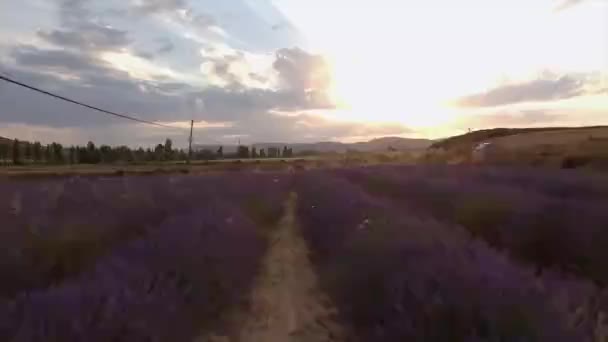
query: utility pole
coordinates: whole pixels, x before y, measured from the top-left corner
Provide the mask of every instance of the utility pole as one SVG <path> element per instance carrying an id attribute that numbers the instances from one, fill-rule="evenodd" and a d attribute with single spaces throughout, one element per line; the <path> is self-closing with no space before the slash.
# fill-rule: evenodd
<path id="1" fill-rule="evenodd" d="M 192 150 L 193 132 L 193 126 L 194 120 L 191 120 L 191 126 L 189 140 L 189 148 L 188 155 L 187 164 L 190 164 L 191 160 Z"/>

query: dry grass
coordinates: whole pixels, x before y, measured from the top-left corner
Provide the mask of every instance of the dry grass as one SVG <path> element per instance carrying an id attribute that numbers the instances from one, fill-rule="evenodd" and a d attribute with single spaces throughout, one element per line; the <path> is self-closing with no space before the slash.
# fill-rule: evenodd
<path id="1" fill-rule="evenodd" d="M 212 172 L 239 171 L 254 171 L 261 172 L 284 171 L 298 171 L 312 169 L 321 169 L 349 166 L 400 163 L 413 163 L 417 156 L 412 152 L 387 152 L 383 153 L 330 154 L 310 157 L 294 158 L 256 159 L 229 159 L 213 161 L 195 161 L 189 165 L 182 162 L 164 162 L 135 165 L 122 164 L 112 165 L 105 164 L 93 165 L 25 165 L 5 167 L 0 167 L 0 178 L 44 178 L 78 176 L 89 177 L 109 177 L 131 175 L 183 174 L 196 174 Z"/>
<path id="2" fill-rule="evenodd" d="M 429 150 L 423 159 L 427 162 L 432 162 L 454 164 L 465 164 L 474 162 L 488 164 L 527 165 L 572 168 L 578 168 L 583 167 L 597 169 L 608 169 L 608 127 L 582 127 L 580 128 L 554 128 L 527 130 L 514 130 L 510 135 L 498 129 L 497 132 L 506 134 L 493 134 L 493 130 L 474 132 L 470 134 L 451 138 L 439 148 Z M 492 142 L 495 150 L 482 161 L 473 159 L 472 150 L 476 143 L 483 142 Z"/>
<path id="3" fill-rule="evenodd" d="M 566 147 L 582 143 L 594 139 L 608 139 L 608 127 L 600 127 L 602 128 L 582 129 L 575 129 L 552 131 L 548 131 L 524 133 L 508 136 L 495 138 L 487 140 L 505 148 L 512 149 L 516 149 L 534 147 L 540 145 L 562 146 Z"/>

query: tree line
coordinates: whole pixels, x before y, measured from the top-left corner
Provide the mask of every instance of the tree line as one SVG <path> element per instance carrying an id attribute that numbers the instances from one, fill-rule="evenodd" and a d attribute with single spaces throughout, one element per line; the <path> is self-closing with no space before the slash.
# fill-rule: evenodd
<path id="1" fill-rule="evenodd" d="M 148 148 L 132 149 L 126 146 L 120 146 L 114 147 L 107 145 L 96 146 L 93 142 L 89 141 L 86 146 L 73 146 L 67 147 L 55 142 L 44 145 L 39 142 L 32 143 L 15 139 L 9 143 L 0 143 L 0 161 L 3 165 L 50 164 L 96 164 L 119 163 L 138 163 L 176 161 L 185 161 L 189 158 L 187 150 L 173 148 L 172 139 L 166 139 L 165 143 L 156 145 L 154 149 Z M 189 159 L 194 160 L 213 160 L 235 158 L 243 159 L 254 158 L 286 158 L 293 157 L 293 150 L 284 145 L 283 149 L 278 148 L 258 149 L 256 147 L 238 146 L 236 153 L 225 153 L 222 145 L 216 151 L 205 149 L 193 152 Z"/>

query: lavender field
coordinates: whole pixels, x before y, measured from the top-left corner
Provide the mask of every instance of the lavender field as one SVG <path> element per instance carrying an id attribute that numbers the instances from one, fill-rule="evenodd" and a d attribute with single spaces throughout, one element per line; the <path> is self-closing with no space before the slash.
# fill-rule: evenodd
<path id="1" fill-rule="evenodd" d="M 223 175 L 200 177 L 176 176 L 99 179 L 77 179 L 2 183 L 2 226 L 0 276 L 0 341 L 191 341 L 203 331 L 223 329 L 222 314 L 231 307 L 247 305 L 247 293 L 267 245 L 266 231 L 280 217 L 289 182 L 285 176 L 268 174 L 256 176 L 242 174 L 238 177 Z"/>
<path id="2" fill-rule="evenodd" d="M 360 168 L 299 171 L 295 173 L 242 172 L 202 175 L 96 178 L 63 178 L 0 181 L 0 341 L 216 341 L 215 336 L 222 336 L 221 341 L 562 341 L 608 342 L 608 213 L 608 176 L 558 170 L 425 166 L 376 166 Z M 241 333 L 244 325 L 271 333 Z M 264 321 L 275 309 L 283 321 Z M 261 326 L 248 324 L 252 316 L 265 322 Z M 306 260 L 291 255 L 301 249 Z M 309 281 L 312 291 L 302 285 Z"/>

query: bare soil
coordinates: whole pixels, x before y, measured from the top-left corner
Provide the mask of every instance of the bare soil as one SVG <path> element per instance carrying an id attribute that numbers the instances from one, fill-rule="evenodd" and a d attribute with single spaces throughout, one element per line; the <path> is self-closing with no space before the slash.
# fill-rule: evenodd
<path id="1" fill-rule="evenodd" d="M 306 342 L 345 341 L 344 333 L 335 320 L 336 311 L 328 298 L 320 291 L 316 275 L 309 260 L 307 246 L 298 229 L 295 218 L 296 195 L 292 194 L 286 205 L 286 211 L 277 228 L 271 234 L 271 245 L 263 261 L 262 267 L 251 294 L 249 312 L 235 314 L 236 320 L 240 321 L 238 332 L 231 336 L 205 338 L 204 341 L 223 342 L 231 341 L 240 342 Z"/>

